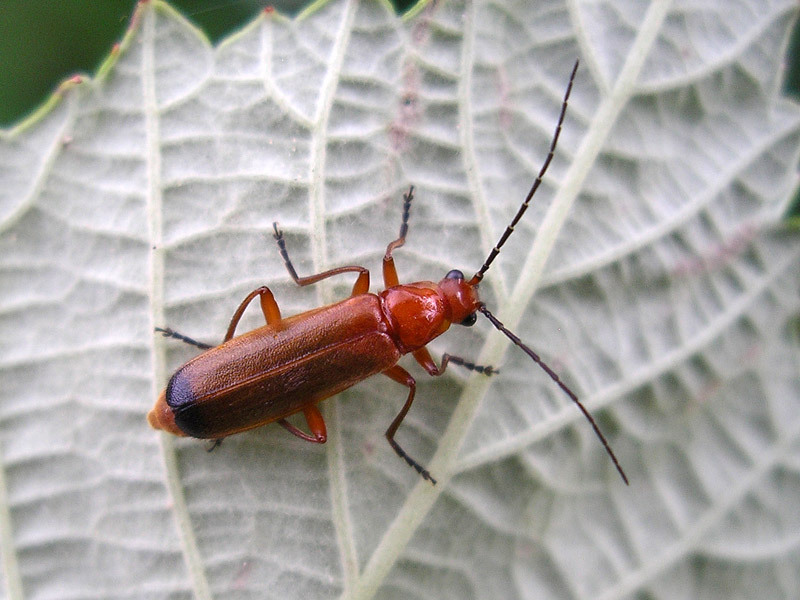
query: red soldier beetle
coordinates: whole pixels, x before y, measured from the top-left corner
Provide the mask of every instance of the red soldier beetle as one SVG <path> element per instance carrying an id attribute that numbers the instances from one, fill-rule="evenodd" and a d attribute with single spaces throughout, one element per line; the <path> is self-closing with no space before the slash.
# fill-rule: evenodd
<path id="1" fill-rule="evenodd" d="M 211 347 L 168 329 L 158 329 L 164 336 L 176 338 L 206 350 L 176 371 L 147 417 L 151 426 L 176 435 L 216 440 L 275 421 L 300 439 L 323 444 L 327 438 L 325 423 L 316 404 L 379 372 L 410 389 L 405 403 L 384 434 L 396 453 L 433 485 L 437 481 L 393 439 L 415 398 L 416 381 L 398 362 L 401 356 L 409 353 L 432 376 L 442 375 L 450 362 L 490 376 L 497 371 L 491 367 L 476 365 L 460 357 L 444 354 L 438 367 L 425 346 L 448 329 L 452 323 L 473 326 L 479 312 L 533 360 L 566 393 L 588 419 L 626 485 L 628 479 L 596 422 L 574 393 L 538 355 L 506 328 L 479 299 L 477 287 L 528 207 L 554 155 L 579 62 L 575 62 L 548 155 L 523 203 L 480 269 L 468 281 L 460 270 L 452 270 L 439 282 L 424 281 L 400 285 L 392 253 L 405 244 L 414 186 L 405 195 L 400 235 L 388 245 L 383 260 L 384 290 L 378 294 L 369 293 L 369 270 L 360 266 L 344 266 L 306 277 L 298 276 L 288 254 L 281 230 L 273 223 L 274 235 L 286 268 L 294 282 L 303 287 L 343 273 L 359 273 L 350 297 L 339 302 L 284 319 L 269 288 L 263 286 L 249 293 L 234 313 L 222 345 Z M 239 336 L 233 336 L 244 310 L 258 296 L 267 325 Z M 303 412 L 310 434 L 287 422 L 286 417 Z"/>

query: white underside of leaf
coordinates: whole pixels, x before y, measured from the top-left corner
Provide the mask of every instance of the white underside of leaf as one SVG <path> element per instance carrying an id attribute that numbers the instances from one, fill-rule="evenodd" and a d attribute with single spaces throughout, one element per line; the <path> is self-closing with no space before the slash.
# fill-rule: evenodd
<path id="1" fill-rule="evenodd" d="M 187 21 L 159 1 L 140 5 L 128 36 L 95 80 L 61 86 L 56 100 L 0 139 L 0 416 L 2 447 L 0 537 L 5 595 L 10 598 L 542 598 L 720 598 L 792 597 L 800 585 L 799 422 L 800 240 L 778 222 L 795 188 L 800 145 L 800 110 L 778 96 L 785 39 L 798 7 L 788 0 L 686 6 L 679 2 L 451 2 L 426 4 L 403 22 L 383 3 L 338 0 L 315 4 L 295 20 L 267 13 L 214 49 Z M 453 370 L 433 381 L 404 359 L 418 382 L 417 399 L 397 438 L 440 482 L 433 488 L 394 455 L 382 436 L 407 392 L 381 376 L 322 404 L 330 438 L 324 447 L 301 443 L 276 426 L 233 437 L 209 455 L 201 442 L 156 436 L 143 416 L 173 370 L 195 350 L 152 333 L 165 324 L 204 341 L 218 341 L 235 307 L 252 288 L 269 284 L 286 316 L 349 294 L 354 277 L 344 275 L 300 291 L 292 285 L 270 237 L 273 220 L 280 223 L 301 276 L 347 263 L 367 266 L 379 290 L 381 256 L 399 226 L 402 193 L 415 184 L 408 243 L 395 254 L 402 281 L 439 280 L 450 268 L 477 269 L 513 215 L 544 159 L 573 60 L 582 61 L 554 162 L 528 212 L 480 287 L 490 309 L 556 369 L 600 420 L 632 483 L 625 488 L 581 414 L 538 368 L 486 323 L 448 333 L 430 347 L 501 368 L 492 379 Z M 249 310 L 239 331 L 260 325 L 257 308 Z"/>

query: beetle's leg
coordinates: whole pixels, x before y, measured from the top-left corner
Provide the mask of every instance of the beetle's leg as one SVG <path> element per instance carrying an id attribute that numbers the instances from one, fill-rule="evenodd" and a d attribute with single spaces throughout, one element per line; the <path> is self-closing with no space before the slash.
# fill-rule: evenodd
<path id="1" fill-rule="evenodd" d="M 218 439 L 213 439 L 209 445 L 206 449 L 206 451 L 210 453 L 220 446 L 221 446 L 222 442 L 223 442 L 224 438 L 216 438 Z"/>
<path id="2" fill-rule="evenodd" d="M 177 339 L 201 349 L 209 349 L 213 347 L 212 345 L 197 341 L 189 337 L 179 333 L 169 328 L 160 328 L 156 327 L 154 331 L 162 333 L 162 337 L 169 337 Z"/>
<path id="3" fill-rule="evenodd" d="M 422 347 L 412 353 L 416 361 L 425 369 L 427 373 L 433 376 L 438 376 L 444 373 L 448 364 L 451 363 L 461 365 L 469 370 L 474 371 L 490 376 L 499 372 L 497 369 L 492 366 L 477 365 L 460 357 L 445 353 L 442 358 L 441 366 L 437 367 L 426 347 Z"/>
<path id="4" fill-rule="evenodd" d="M 326 443 L 327 437 L 326 426 L 322 415 L 318 408 L 312 405 L 302 409 L 312 435 L 307 434 L 290 423 L 285 419 L 278 420 L 279 424 L 292 434 L 304 440 L 316 443 Z"/>
<path id="5" fill-rule="evenodd" d="M 403 246 L 405 242 L 408 229 L 408 222 L 410 214 L 410 208 L 413 197 L 414 186 L 412 185 L 404 196 L 403 214 L 399 236 L 396 240 L 392 241 L 387 247 L 383 261 L 383 276 L 385 289 L 399 285 L 399 280 L 392 254 L 394 250 Z"/>
<path id="6" fill-rule="evenodd" d="M 274 237 L 278 245 L 280 253 L 284 261 L 287 270 L 295 283 L 300 286 L 304 286 L 313 284 L 327 278 L 337 275 L 350 272 L 358 272 L 359 275 L 354 285 L 351 295 L 354 296 L 364 294 L 368 292 L 370 283 L 369 272 L 366 268 L 359 266 L 345 266 L 332 269 L 315 275 L 304 277 L 299 277 L 289 257 L 282 231 L 278 227 L 277 223 L 273 223 L 274 233 Z"/>
<path id="7" fill-rule="evenodd" d="M 425 468 L 424 468 L 406 453 L 394 439 L 394 435 L 408 412 L 415 396 L 415 391 L 416 383 L 414 379 L 406 370 L 399 366 L 394 366 L 382 373 L 386 375 L 395 381 L 409 388 L 409 393 L 404 405 L 387 430 L 385 434 L 389 443 L 396 453 L 408 463 L 412 467 L 425 479 L 430 481 L 435 485 L 436 481 Z"/>
<path id="8" fill-rule="evenodd" d="M 499 370 L 491 365 L 478 365 L 463 358 L 445 353 L 442 358 L 442 364 L 440 368 L 440 374 L 444 371 L 448 363 L 451 362 L 459 365 L 471 371 L 475 371 L 482 374 L 489 376 L 499 373 Z"/>
<path id="9" fill-rule="evenodd" d="M 234 336 L 235 330 L 247 306 L 256 296 L 260 296 L 260 304 L 267 324 L 273 324 L 279 322 L 281 319 L 280 311 L 272 293 L 266 286 L 262 286 L 253 291 L 245 298 L 237 309 L 232 318 L 224 340 L 224 343 L 228 341 Z"/>

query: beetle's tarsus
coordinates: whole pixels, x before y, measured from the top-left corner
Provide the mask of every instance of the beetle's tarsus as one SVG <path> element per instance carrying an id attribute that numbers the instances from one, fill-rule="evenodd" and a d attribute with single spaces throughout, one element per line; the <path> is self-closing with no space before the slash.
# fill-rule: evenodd
<path id="1" fill-rule="evenodd" d="M 430 481 L 432 485 L 436 485 L 437 480 L 431 476 L 430 472 L 419 464 L 404 451 L 395 440 L 389 438 L 388 441 L 397 454 L 406 461 L 408 465 L 415 469 L 423 479 Z"/>
<path id="2" fill-rule="evenodd" d="M 179 333 L 170 328 L 162 328 L 156 327 L 155 332 L 161 333 L 163 337 L 174 338 L 204 350 L 213 348 L 215 346 L 194 340 L 194 339 Z"/>
<path id="3" fill-rule="evenodd" d="M 444 354 L 442 360 L 442 365 L 440 368 L 440 373 L 443 373 L 448 363 L 453 363 L 463 367 L 469 370 L 477 372 L 487 376 L 498 374 L 499 370 L 490 365 L 478 365 L 460 357 L 448 354 Z"/>

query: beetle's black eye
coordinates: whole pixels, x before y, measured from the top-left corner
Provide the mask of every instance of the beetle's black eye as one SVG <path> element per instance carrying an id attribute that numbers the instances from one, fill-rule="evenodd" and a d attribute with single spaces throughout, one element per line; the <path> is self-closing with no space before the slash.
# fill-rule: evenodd
<path id="1" fill-rule="evenodd" d="M 477 319 L 477 315 L 476 313 L 472 313 L 466 317 L 460 324 L 461 325 L 468 327 L 472 326 L 476 323 Z"/>
<path id="2" fill-rule="evenodd" d="M 464 274 L 460 270 L 454 269 L 447 273 L 446 278 L 447 279 L 464 279 Z"/>

